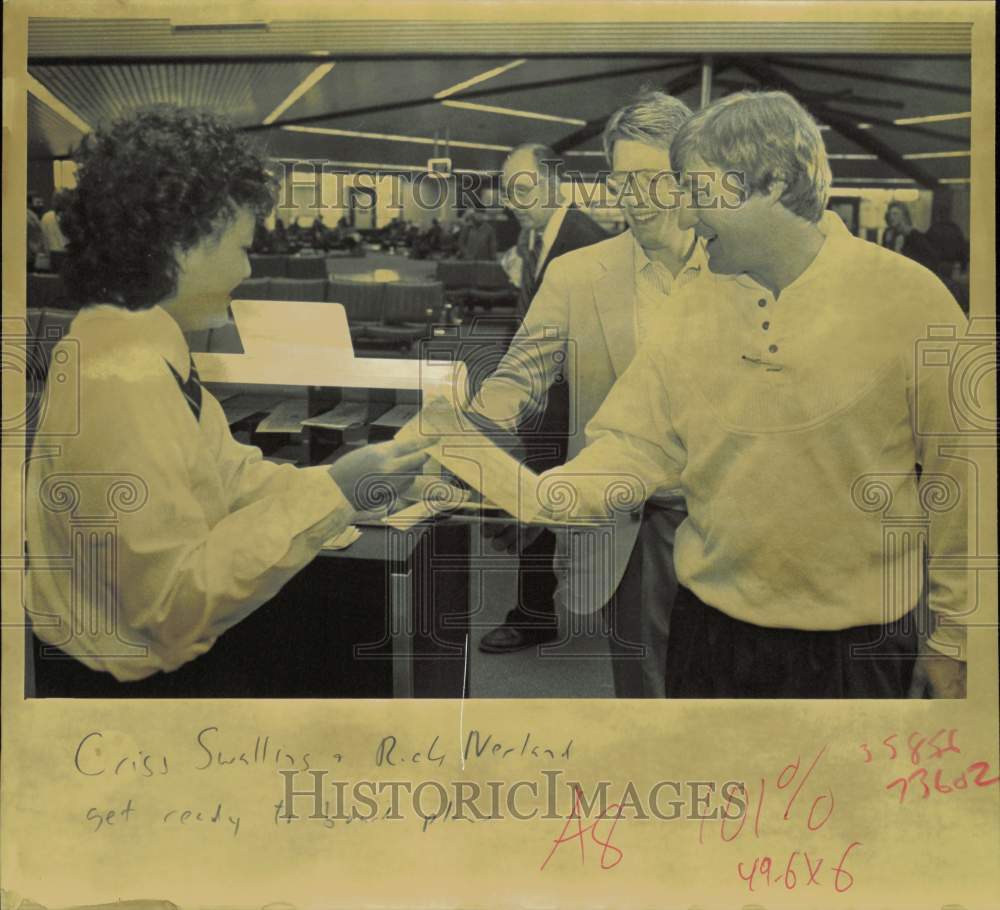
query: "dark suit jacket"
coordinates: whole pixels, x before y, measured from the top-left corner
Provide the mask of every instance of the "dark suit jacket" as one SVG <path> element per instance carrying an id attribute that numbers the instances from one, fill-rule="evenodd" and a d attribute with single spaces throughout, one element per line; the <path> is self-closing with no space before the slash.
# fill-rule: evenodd
<path id="1" fill-rule="evenodd" d="M 607 238 L 607 233 L 593 220 L 574 206 L 569 206 L 554 242 L 543 264 L 538 277 L 538 285 L 544 278 L 545 272 L 550 262 L 559 256 L 579 248 L 591 245 Z"/>

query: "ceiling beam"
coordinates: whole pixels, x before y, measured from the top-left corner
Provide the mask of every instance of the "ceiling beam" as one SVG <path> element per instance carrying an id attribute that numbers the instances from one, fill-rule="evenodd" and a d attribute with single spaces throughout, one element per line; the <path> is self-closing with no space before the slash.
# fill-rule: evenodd
<path id="1" fill-rule="evenodd" d="M 598 118 L 589 120 L 585 125 L 554 143 L 552 147 L 556 153 L 561 154 L 576 148 L 601 134 L 609 118 L 613 115 L 614 110 Z M 662 91 L 673 95 L 682 93 L 699 84 L 701 77 L 701 68 L 700 63 L 689 71 L 678 76 L 662 87 Z M 724 71 L 731 64 L 726 60 L 717 64 L 715 68 L 716 75 Z"/>
<path id="2" fill-rule="evenodd" d="M 900 154 L 865 130 L 859 129 L 849 115 L 831 110 L 824 105 L 802 99 L 802 103 L 814 117 L 860 147 L 875 155 L 890 166 L 928 188 L 935 189 L 939 182 L 919 166 L 903 158 Z M 762 87 L 778 88 L 796 97 L 801 93 L 798 85 L 763 62 L 749 59 L 736 59 L 735 65 L 760 83 Z"/>
<path id="3" fill-rule="evenodd" d="M 870 73 L 863 70 L 854 70 L 784 59 L 764 58 L 764 64 L 778 66 L 808 72 L 812 72 L 891 84 L 908 87 L 969 96 L 971 92 L 971 88 L 878 73 Z"/>
<path id="4" fill-rule="evenodd" d="M 626 76 L 663 71 L 692 65 L 694 58 L 685 58 L 679 61 L 663 62 L 611 72 L 588 73 L 504 86 L 494 86 L 462 92 L 443 100 L 465 101 L 514 91 L 518 92 L 576 84 Z M 389 102 L 314 115 L 284 119 L 268 125 L 258 124 L 242 127 L 242 131 L 251 132 L 276 128 L 288 125 L 305 125 L 352 117 L 412 108 L 441 102 L 432 96 Z"/>
<path id="5" fill-rule="evenodd" d="M 872 98 L 850 94 L 850 89 L 838 92 L 828 92 L 800 89 L 798 96 L 801 100 L 807 100 L 823 103 L 852 103 L 867 106 L 885 107 L 897 109 L 905 109 L 905 103 L 889 99 Z M 734 80 L 717 80 L 719 85 L 737 90 L 751 89 L 755 86 Z"/>
<path id="6" fill-rule="evenodd" d="M 968 139 L 943 132 L 919 125 L 911 124 L 897 124 L 892 121 L 879 118 L 871 115 L 866 112 L 858 112 L 837 110 L 833 112 L 851 118 L 856 118 L 860 122 L 867 122 L 881 128 L 914 133 L 953 143 L 968 143 Z"/>

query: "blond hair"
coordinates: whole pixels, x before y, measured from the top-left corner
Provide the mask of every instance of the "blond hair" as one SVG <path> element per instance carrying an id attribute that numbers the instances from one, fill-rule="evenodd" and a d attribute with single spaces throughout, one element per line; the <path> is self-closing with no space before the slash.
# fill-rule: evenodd
<path id="1" fill-rule="evenodd" d="M 746 192 L 767 192 L 776 180 L 786 184 L 779 201 L 786 209 L 811 222 L 818 222 L 826 206 L 832 181 L 832 176 L 824 144 L 818 126 L 808 112 L 789 93 L 776 92 L 743 92 L 727 96 L 693 115 L 681 128 L 671 146 L 671 163 L 681 171 L 695 155 L 711 166 L 742 174 Z"/>

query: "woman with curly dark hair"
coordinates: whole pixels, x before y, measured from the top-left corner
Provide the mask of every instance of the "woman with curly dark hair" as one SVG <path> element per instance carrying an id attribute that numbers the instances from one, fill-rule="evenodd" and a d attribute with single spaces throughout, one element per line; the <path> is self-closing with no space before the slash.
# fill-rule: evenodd
<path id="1" fill-rule="evenodd" d="M 39 642 L 39 695 L 198 695 L 207 653 L 217 638 L 263 604 L 315 556 L 324 541 L 348 527 L 356 512 L 358 483 L 368 474 L 401 475 L 392 482 L 401 487 L 426 458 L 416 443 L 387 443 L 356 450 L 329 466 L 302 469 L 263 462 L 259 449 L 235 442 L 219 402 L 200 385 L 184 334 L 226 322 L 230 291 L 250 273 L 247 255 L 256 220 L 272 208 L 271 182 L 263 163 L 233 126 L 211 114 L 162 106 L 137 113 L 87 137 L 78 153 L 77 187 L 59 200 L 60 222 L 68 240 L 65 275 L 79 299 L 88 303 L 53 353 L 56 378 L 73 375 L 72 362 L 78 362 L 78 384 L 51 381 L 30 464 L 26 503 L 29 546 L 28 600 Z M 70 559 L 72 570 L 52 566 L 53 558 Z M 241 694 L 235 666 L 231 694 Z"/>

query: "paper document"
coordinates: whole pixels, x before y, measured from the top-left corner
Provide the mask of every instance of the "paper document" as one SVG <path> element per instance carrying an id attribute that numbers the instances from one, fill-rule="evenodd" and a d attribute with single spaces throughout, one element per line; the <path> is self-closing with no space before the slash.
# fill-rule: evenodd
<path id="1" fill-rule="evenodd" d="M 307 400 L 303 398 L 282 400 L 257 426 L 257 433 L 277 433 L 290 434 L 300 432 L 303 420 L 307 417 Z"/>
<path id="2" fill-rule="evenodd" d="M 372 422 L 372 426 L 387 427 L 393 428 L 402 427 L 408 422 L 416 417 L 419 409 L 417 405 L 411 404 L 400 404 L 395 406 Z"/>
<path id="3" fill-rule="evenodd" d="M 312 427 L 335 430 L 343 430 L 364 425 L 368 414 L 368 404 L 364 402 L 341 402 L 333 408 L 318 415 L 304 419 L 301 425 Z"/>
<path id="4" fill-rule="evenodd" d="M 399 530 L 407 530 L 440 514 L 442 510 L 432 503 L 424 502 L 417 502 L 382 518 L 380 523 L 384 524 Z"/>
<path id="5" fill-rule="evenodd" d="M 268 412 L 278 404 L 280 399 L 270 396 L 264 396 L 244 394 L 239 394 L 227 399 L 222 405 L 225 416 L 230 426 L 258 413 Z"/>
<path id="6" fill-rule="evenodd" d="M 345 549 L 354 543 L 361 537 L 362 533 L 358 528 L 352 525 L 347 527 L 341 533 L 330 538 L 322 544 L 321 549 L 326 550 L 338 550 Z"/>
<path id="7" fill-rule="evenodd" d="M 462 418 L 453 403 L 445 397 L 433 399 L 401 432 L 418 433 L 427 437 L 438 436 L 438 442 L 428 450 L 429 456 L 481 494 L 484 500 L 502 509 L 522 523 L 535 523 L 564 525 L 567 521 L 555 522 L 546 514 L 538 495 L 539 475 L 498 446 L 484 434 Z"/>

